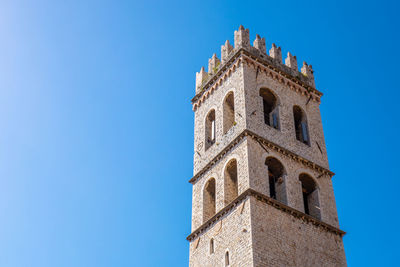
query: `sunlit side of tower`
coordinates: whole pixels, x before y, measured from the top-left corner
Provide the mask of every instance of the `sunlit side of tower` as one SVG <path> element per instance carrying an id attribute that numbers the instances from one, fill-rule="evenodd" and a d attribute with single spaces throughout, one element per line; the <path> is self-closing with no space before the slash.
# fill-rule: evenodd
<path id="1" fill-rule="evenodd" d="M 194 154 L 194 172 L 190 182 L 193 186 L 192 207 L 192 232 L 188 237 L 190 244 L 190 266 L 346 266 L 346 262 L 342 238 L 345 233 L 339 227 L 332 182 L 333 175 L 329 167 L 319 107 L 322 95 L 315 87 L 312 66 L 304 62 L 299 72 L 296 57 L 289 53 L 283 63 L 281 49 L 273 44 L 267 55 L 265 39 L 258 36 L 251 46 L 249 36 L 249 30 L 241 26 L 234 34 L 234 46 L 227 41 L 221 48 L 221 61 L 215 54 L 209 59 L 208 72 L 203 68 L 196 75 L 196 94 L 192 100 L 195 115 Z"/>

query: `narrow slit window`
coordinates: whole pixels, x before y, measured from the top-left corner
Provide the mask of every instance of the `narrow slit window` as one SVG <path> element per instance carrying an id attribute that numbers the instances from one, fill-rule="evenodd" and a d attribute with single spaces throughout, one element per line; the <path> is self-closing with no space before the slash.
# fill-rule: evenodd
<path id="1" fill-rule="evenodd" d="M 228 250 L 225 254 L 225 266 L 229 266 L 230 262 L 229 254 Z"/>
<path id="2" fill-rule="evenodd" d="M 214 252 L 214 239 L 211 239 L 210 242 L 210 254 L 213 254 Z"/>

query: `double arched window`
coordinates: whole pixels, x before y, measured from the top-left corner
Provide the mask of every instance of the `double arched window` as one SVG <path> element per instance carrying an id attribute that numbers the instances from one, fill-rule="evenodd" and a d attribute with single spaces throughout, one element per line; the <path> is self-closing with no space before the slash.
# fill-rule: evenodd
<path id="1" fill-rule="evenodd" d="M 305 113 L 299 106 L 294 106 L 293 109 L 294 123 L 295 129 L 296 139 L 305 144 L 310 145 L 310 141 L 308 129 L 307 120 Z"/>
<path id="2" fill-rule="evenodd" d="M 274 128 L 279 130 L 280 129 L 279 122 L 279 117 L 278 100 L 276 96 L 268 89 L 264 88 L 260 88 L 260 96 L 262 97 L 263 103 L 263 110 L 264 120 L 265 124 L 266 124 Z"/>
<path id="3" fill-rule="evenodd" d="M 231 203 L 238 195 L 238 176 L 237 159 L 231 159 L 226 165 L 224 172 L 224 204 L 227 205 Z M 216 181 L 214 178 L 210 178 L 206 183 L 203 189 L 203 223 L 215 215 L 216 211 Z"/>

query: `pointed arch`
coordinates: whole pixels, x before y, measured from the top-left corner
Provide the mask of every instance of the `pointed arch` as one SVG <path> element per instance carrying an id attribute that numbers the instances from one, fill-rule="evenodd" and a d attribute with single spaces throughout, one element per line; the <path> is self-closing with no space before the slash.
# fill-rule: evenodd
<path id="1" fill-rule="evenodd" d="M 307 119 L 306 115 L 302 108 L 298 107 L 300 106 L 295 105 L 294 107 L 293 105 L 293 111 L 294 123 L 295 129 L 296 139 L 305 144 L 310 145 L 310 140 L 308 128 Z"/>
<path id="2" fill-rule="evenodd" d="M 260 96 L 262 97 L 263 105 L 264 123 L 278 130 L 280 129 L 279 112 L 278 98 L 276 96 L 270 89 L 265 88 L 261 88 L 260 91 Z"/>
<path id="3" fill-rule="evenodd" d="M 205 126 L 205 151 L 215 143 L 216 135 L 216 121 L 215 110 L 213 109 L 209 111 L 206 117 Z"/>
<path id="4" fill-rule="evenodd" d="M 234 98 L 234 94 L 233 92 L 229 92 L 225 98 L 225 99 L 223 103 L 223 131 L 224 135 L 226 133 L 234 126 L 235 122 L 235 115 Z"/>
<path id="5" fill-rule="evenodd" d="M 225 205 L 226 205 L 233 201 L 238 195 L 238 181 L 237 164 L 237 160 L 235 159 L 231 159 L 228 163 L 225 168 L 224 175 L 224 201 Z"/>
<path id="6" fill-rule="evenodd" d="M 321 219 L 321 213 L 319 199 L 319 190 L 317 184 L 313 178 L 309 175 L 305 173 L 301 173 L 299 176 L 299 179 L 301 183 L 304 209 L 304 213 L 305 213 L 318 219 Z"/>
<path id="7" fill-rule="evenodd" d="M 216 182 L 214 178 L 210 178 L 207 182 L 203 190 L 203 223 L 205 222 L 213 216 L 215 215 L 216 211 Z"/>

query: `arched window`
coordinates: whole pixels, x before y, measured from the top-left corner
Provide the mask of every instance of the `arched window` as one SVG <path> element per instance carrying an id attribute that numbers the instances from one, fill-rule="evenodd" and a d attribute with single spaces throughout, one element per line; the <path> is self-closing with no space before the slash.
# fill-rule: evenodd
<path id="1" fill-rule="evenodd" d="M 213 254 L 214 252 L 214 240 L 215 239 L 211 238 L 210 243 L 210 254 Z"/>
<path id="2" fill-rule="evenodd" d="M 319 201 L 319 194 L 317 186 L 313 178 L 308 175 L 303 173 L 304 174 L 300 174 L 299 179 L 301 183 L 302 188 L 302 192 L 304 207 L 304 212 L 309 215 L 319 219 L 321 218 L 320 206 Z"/>
<path id="3" fill-rule="evenodd" d="M 224 199 L 225 205 L 226 205 L 233 201 L 238 195 L 238 186 L 237 167 L 237 163 L 236 159 L 232 159 L 226 166 L 224 173 Z"/>
<path id="4" fill-rule="evenodd" d="M 208 114 L 206 118 L 205 127 L 205 148 L 206 150 L 215 143 L 216 124 L 215 119 L 215 111 L 213 108 Z"/>
<path id="5" fill-rule="evenodd" d="M 304 111 L 298 106 L 294 106 L 293 108 L 294 122 L 296 137 L 296 139 L 304 143 L 305 144 L 310 145 L 310 140 L 308 130 L 307 119 Z"/>
<path id="6" fill-rule="evenodd" d="M 281 202 L 286 203 L 286 198 L 285 177 L 286 173 L 284 167 L 281 163 L 280 161 L 275 158 L 271 157 L 267 157 L 269 158 L 266 158 L 265 165 L 267 165 L 268 169 L 269 189 L 270 193 L 270 197 L 275 199 Z"/>
<path id="7" fill-rule="evenodd" d="M 265 124 L 266 124 L 274 128 L 279 130 L 280 129 L 279 122 L 279 116 L 278 101 L 274 94 L 268 89 L 264 88 L 263 87 L 260 91 L 260 96 L 262 97 L 263 101 L 263 108 L 264 120 Z"/>
<path id="8" fill-rule="evenodd" d="M 225 254 L 225 266 L 229 266 L 230 262 L 229 255 L 229 253 L 228 250 Z"/>
<path id="9" fill-rule="evenodd" d="M 228 130 L 234 126 L 235 120 L 234 98 L 234 96 L 233 91 L 232 93 L 231 91 L 225 99 L 223 105 L 223 130 L 224 134 L 228 132 Z"/>
<path id="10" fill-rule="evenodd" d="M 216 183 L 214 178 L 211 178 L 206 184 L 203 191 L 203 223 L 205 222 L 213 216 L 215 215 L 216 211 Z"/>

